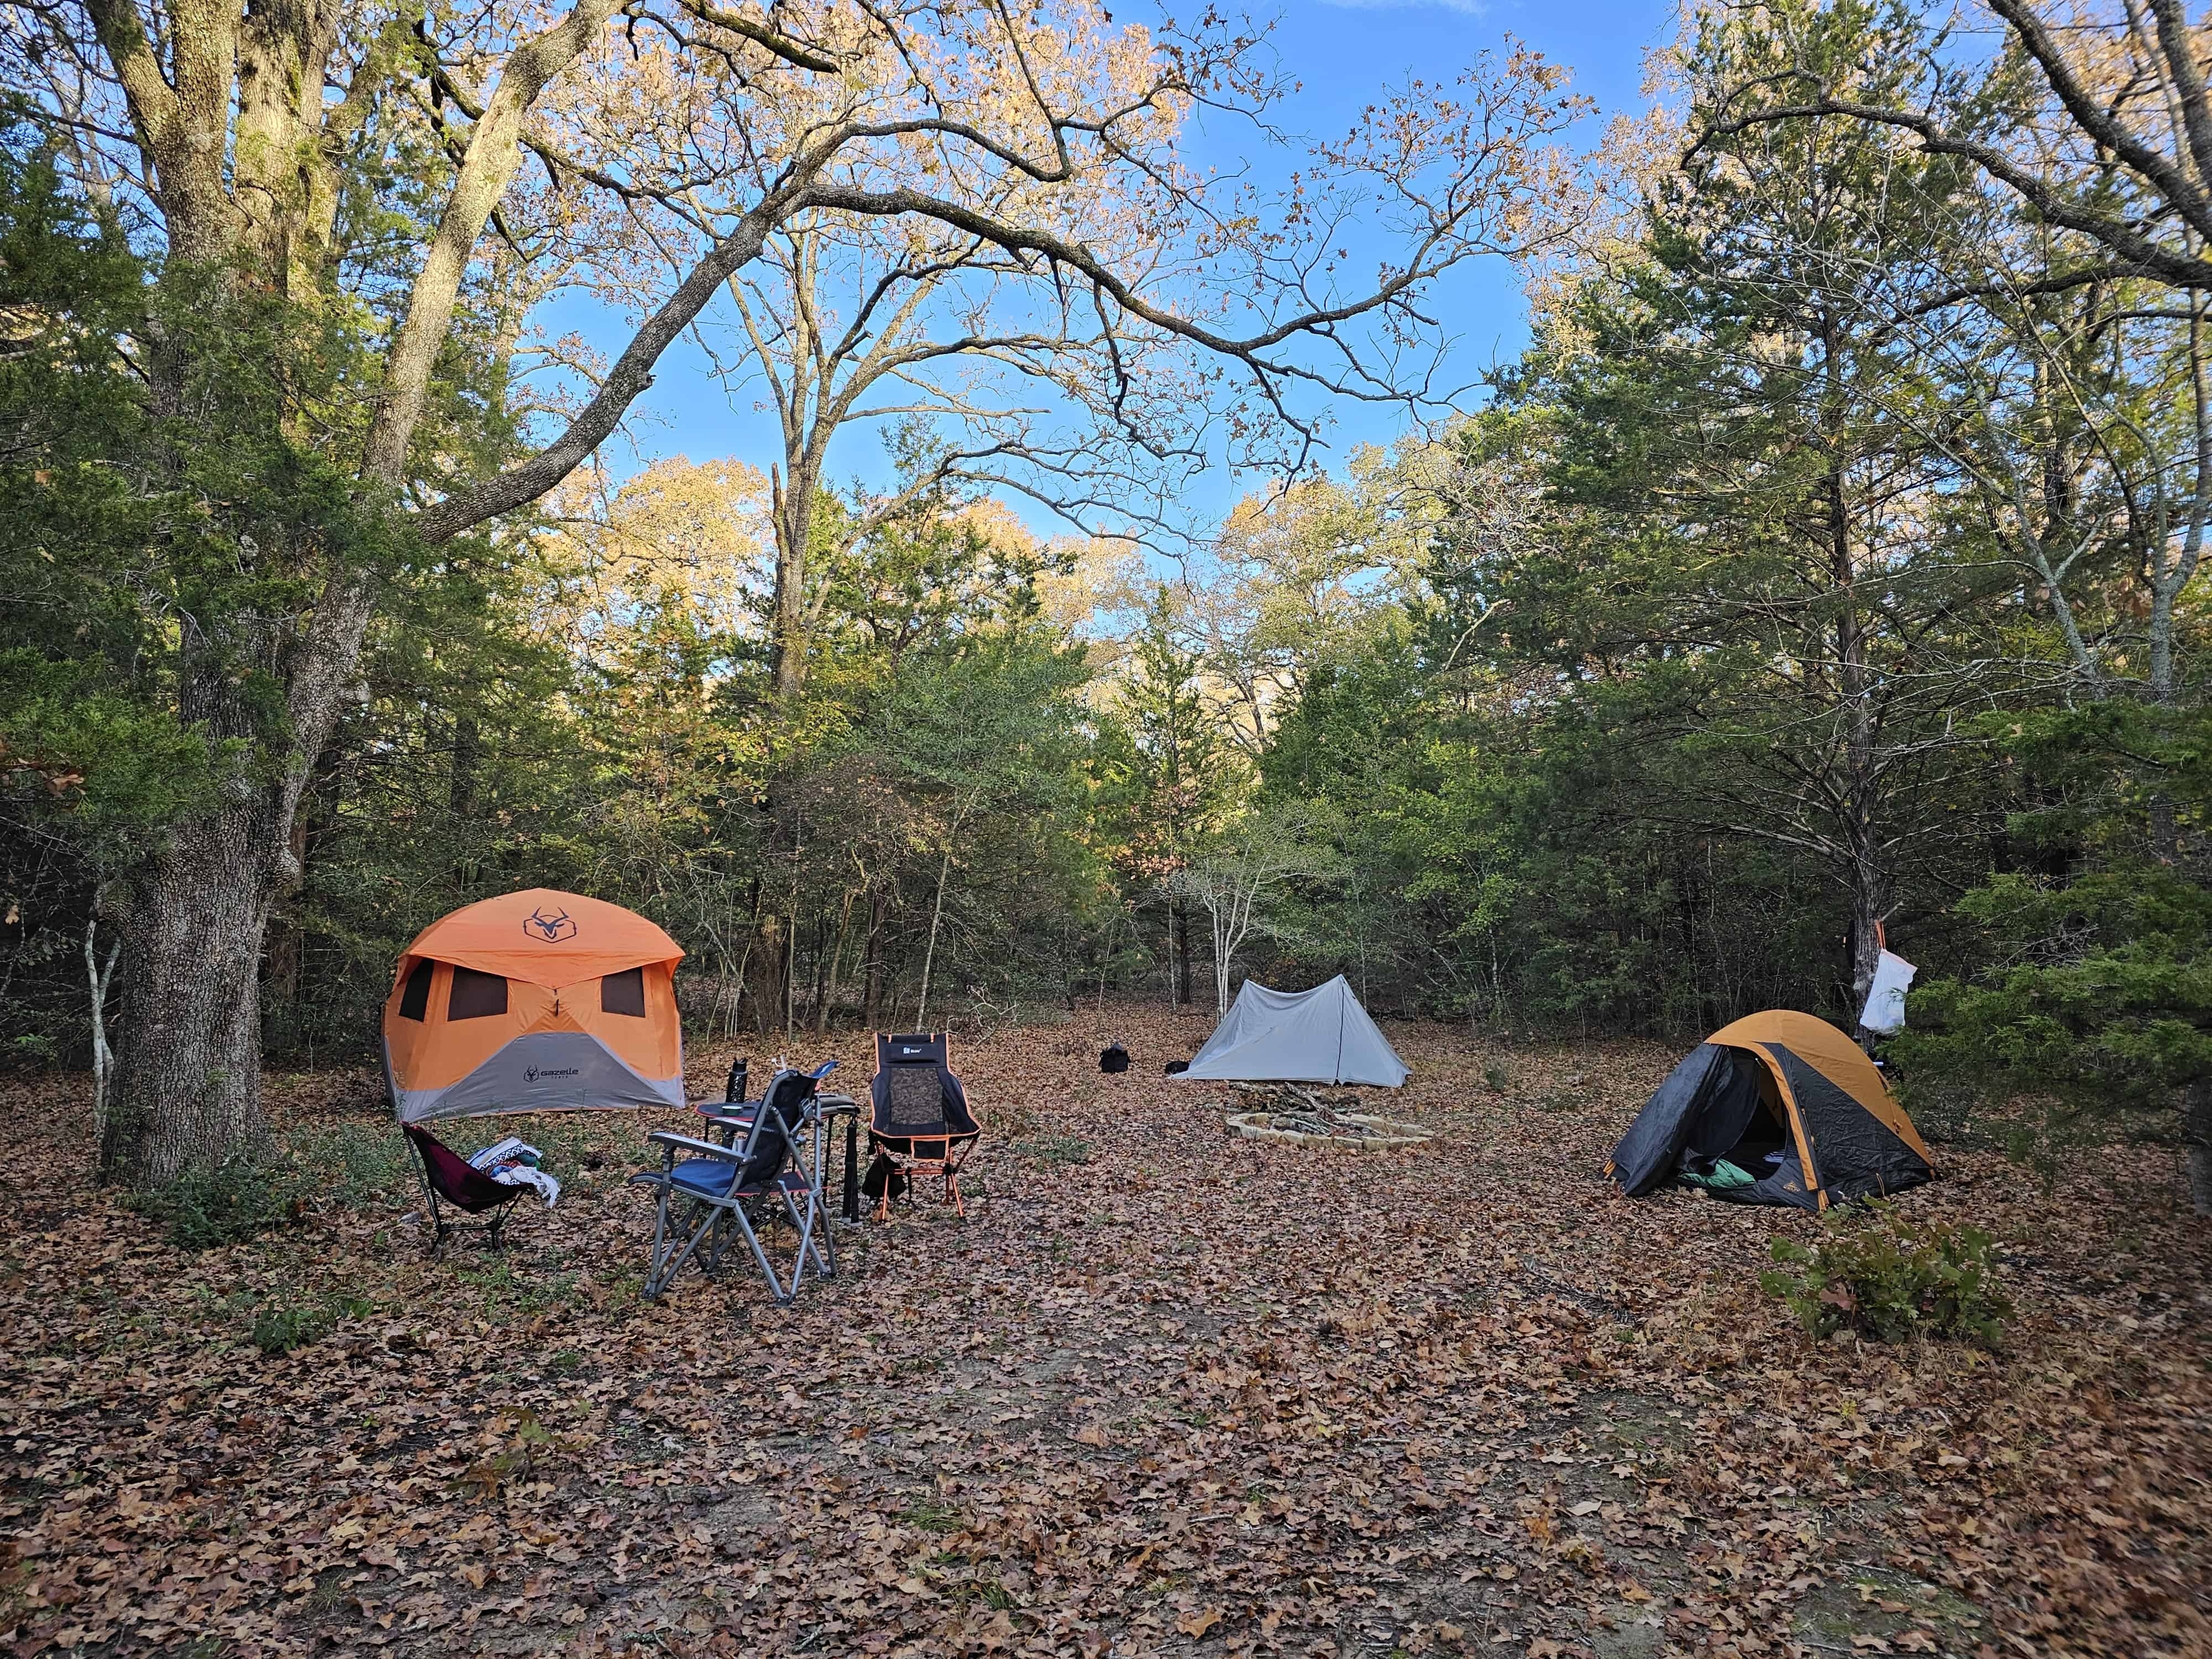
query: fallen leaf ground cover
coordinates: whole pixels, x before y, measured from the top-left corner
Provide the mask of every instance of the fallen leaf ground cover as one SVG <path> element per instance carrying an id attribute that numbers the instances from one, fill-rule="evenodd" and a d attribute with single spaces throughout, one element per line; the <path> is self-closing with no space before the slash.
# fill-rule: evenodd
<path id="1" fill-rule="evenodd" d="M 2128 1146 L 2087 1155 L 2051 1194 L 1993 1152 L 1939 1146 L 1945 1179 L 1901 1202 L 1990 1231 L 2021 1314 L 2001 1352 L 1811 1340 L 1755 1283 L 1772 1238 L 1808 1221 L 1678 1194 L 1631 1204 L 1598 1178 L 1605 1151 L 1674 1056 L 1656 1045 L 1498 1046 L 1437 1025 L 1389 1028 L 1414 1075 L 1386 1110 L 1438 1132 L 1419 1149 L 1367 1156 L 1225 1137 L 1221 1092 L 1159 1075 L 1206 1027 L 1153 1010 L 1111 1008 L 963 1045 L 957 1058 L 988 1128 L 963 1224 L 928 1196 L 841 1239 L 842 1274 L 778 1310 L 743 1261 L 640 1303 L 650 1205 L 622 1179 L 647 1161 L 639 1114 L 450 1126 L 463 1151 L 511 1128 L 544 1148 L 567 1189 L 557 1210 L 523 1213 L 507 1250 L 423 1259 L 416 1195 L 370 1073 L 271 1078 L 286 1144 L 318 1170 L 321 1200 L 294 1224 L 244 1244 L 187 1253 L 93 1181 L 82 1080 L 46 1078 L 5 1089 L 0 1212 L 0 1638 L 19 1654 L 1515 1654 L 1619 1659 L 1674 1652 L 2150 1655 L 2212 1652 L 2212 1390 L 2205 1363 L 2212 1275 L 2166 1152 Z M 793 1043 L 866 1079 L 866 1037 Z M 694 1092 L 713 1093 L 732 1049 L 691 1056 Z M 1095 1070 L 1108 1031 L 1129 1040 L 1130 1073 Z"/>

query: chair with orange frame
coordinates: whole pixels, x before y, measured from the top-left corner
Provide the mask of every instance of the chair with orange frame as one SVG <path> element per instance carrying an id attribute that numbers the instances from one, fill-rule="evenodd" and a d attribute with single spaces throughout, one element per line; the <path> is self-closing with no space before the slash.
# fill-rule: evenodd
<path id="1" fill-rule="evenodd" d="M 878 1035 L 877 1068 L 872 1082 L 869 1143 L 872 1158 L 862 1190 L 877 1200 L 876 1220 L 888 1220 L 890 1200 L 922 1176 L 941 1178 L 946 1200 L 963 1218 L 966 1212 L 959 1185 L 960 1170 L 981 1134 L 961 1081 L 951 1070 L 947 1033 Z"/>

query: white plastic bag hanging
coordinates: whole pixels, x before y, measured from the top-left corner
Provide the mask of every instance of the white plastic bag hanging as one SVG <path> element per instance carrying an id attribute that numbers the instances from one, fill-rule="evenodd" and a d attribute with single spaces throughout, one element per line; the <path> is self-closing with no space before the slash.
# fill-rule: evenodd
<path id="1" fill-rule="evenodd" d="M 1860 1023 L 1864 1029 L 1880 1035 L 1892 1034 L 1905 1028 L 1906 991 L 1917 972 L 1916 966 L 1883 948 L 1880 953 Z"/>

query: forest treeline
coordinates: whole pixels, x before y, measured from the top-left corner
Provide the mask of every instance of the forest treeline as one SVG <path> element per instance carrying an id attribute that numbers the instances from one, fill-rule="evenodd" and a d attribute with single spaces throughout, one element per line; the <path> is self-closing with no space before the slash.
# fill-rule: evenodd
<path id="1" fill-rule="evenodd" d="M 678 457 L 623 477 L 588 465 L 598 405 L 630 370 L 531 332 L 532 309 L 627 232 L 573 205 L 580 178 L 617 203 L 645 195 L 639 132 L 606 133 L 581 85 L 511 148 L 513 189 L 423 362 L 406 433 L 386 431 L 423 288 L 495 117 L 480 89 L 493 46 L 352 31 L 357 78 L 387 49 L 398 66 L 346 133 L 376 135 L 379 175 L 334 169 L 303 207 L 322 262 L 294 278 L 241 284 L 179 252 L 179 198 L 149 137 L 135 185 L 77 118 L 132 73 L 112 3 L 89 7 L 104 54 L 23 56 L 0 173 L 0 427 L 4 914 L 0 1031 L 19 1064 L 80 1066 L 188 1007 L 148 989 L 252 942 L 242 986 L 258 1040 L 285 1064 L 362 1060 L 399 948 L 428 921 L 475 897 L 540 884 L 634 905 L 686 945 L 686 1014 L 702 1034 L 1010 1018 L 1130 994 L 1216 1009 L 1247 973 L 1296 984 L 1343 972 L 1370 1006 L 1512 1033 L 1693 1035 L 1768 1006 L 1854 1019 L 1883 944 L 1920 964 L 1900 1071 L 1919 1095 L 2033 1093 L 2063 1125 L 2086 1108 L 2171 1110 L 2210 1075 L 2201 558 L 2212 502 L 2206 37 L 2175 8 L 2057 15 L 2008 0 L 1984 14 L 1864 3 L 1698 9 L 1665 64 L 1661 98 L 1572 158 L 1559 73 L 1521 53 L 1423 110 L 1429 158 L 1487 193 L 1433 234 L 1525 264 L 1534 340 L 1457 410 L 1424 409 L 1398 443 L 1285 475 L 1168 557 L 1163 465 L 1219 465 L 1182 410 L 1301 455 L 1316 429 L 1261 331 L 1226 340 L 1099 265 L 1089 247 L 1155 235 L 1148 270 L 1171 265 L 1162 214 L 1198 198 L 1155 166 L 1067 181 L 1010 166 L 956 213 L 848 179 L 752 232 L 699 219 L 703 273 L 733 308 L 732 361 L 783 434 L 775 464 Z M 1115 36 L 1081 8 L 1050 15 L 1051 99 L 1094 82 L 1155 158 L 1172 158 L 1196 50 Z M 791 77 L 864 40 L 829 6 L 724 37 Z M 1105 302 L 993 310 L 1041 258 Z M 878 483 L 836 477 L 829 441 L 863 421 L 889 434 Z M 963 91 L 900 85 L 909 127 L 937 145 Z M 340 567 L 361 574 L 357 649 L 322 653 Z M 806 94 L 756 125 L 801 149 L 830 118 Z M 262 914 L 225 921 L 216 875 L 237 859 Z M 1009 502 L 1051 506 L 1079 531 L 1040 538 Z M 1412 167 L 1340 148 L 1333 164 L 1399 182 Z M 221 257 L 299 259 L 299 231 Z M 1331 343 L 1334 322 L 1291 307 L 1286 330 Z M 1055 388 L 1045 416 L 989 378 Z M 935 47 L 988 55 L 982 22 Z M 1328 389 L 1375 392 L 1371 358 Z M 1227 85 L 1246 40 L 1212 46 Z"/>

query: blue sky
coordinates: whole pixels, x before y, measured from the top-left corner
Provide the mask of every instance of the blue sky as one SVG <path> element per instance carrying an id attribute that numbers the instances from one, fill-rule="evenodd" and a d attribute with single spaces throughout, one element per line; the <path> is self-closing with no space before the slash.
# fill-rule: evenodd
<path id="1" fill-rule="evenodd" d="M 1598 101 L 1599 113 L 1577 137 L 1593 143 L 1607 115 L 1640 104 L 1644 54 L 1674 33 L 1677 11 L 1667 0 L 1291 0 L 1279 13 L 1273 38 L 1284 70 L 1301 88 L 1279 116 L 1284 124 L 1311 135 L 1339 135 L 1364 104 L 1412 76 L 1446 83 L 1481 52 L 1516 38 L 1572 70 L 1572 88 Z M 611 443 L 604 459 L 620 476 L 653 459 L 682 453 L 696 460 L 732 454 L 765 469 L 775 455 L 770 426 L 742 390 L 732 394 L 707 374 L 704 359 L 688 340 L 667 353 L 629 436 Z M 1517 353 L 1528 337 L 1516 275 L 1500 260 L 1462 268 L 1432 299 L 1431 314 L 1443 318 L 1452 337 L 1451 379 L 1462 384 Z M 1387 442 L 1399 434 L 1401 414 L 1348 404 L 1333 411 L 1332 465 L 1359 441 Z M 833 474 L 878 480 L 884 472 L 882 438 L 865 429 L 848 428 L 833 453 Z M 1196 159 L 1227 167 L 1245 158 L 1226 150 L 1249 143 L 1242 128 L 1198 136 Z M 1225 511 L 1239 489 L 1224 475 L 1187 506 L 1200 519 Z M 1291 155 L 1249 157 L 1262 179 L 1294 164 Z M 1012 503 L 1040 533 L 1065 528 L 1020 502 Z M 1126 21 L 1142 9 L 1134 4 L 1121 14 Z"/>

